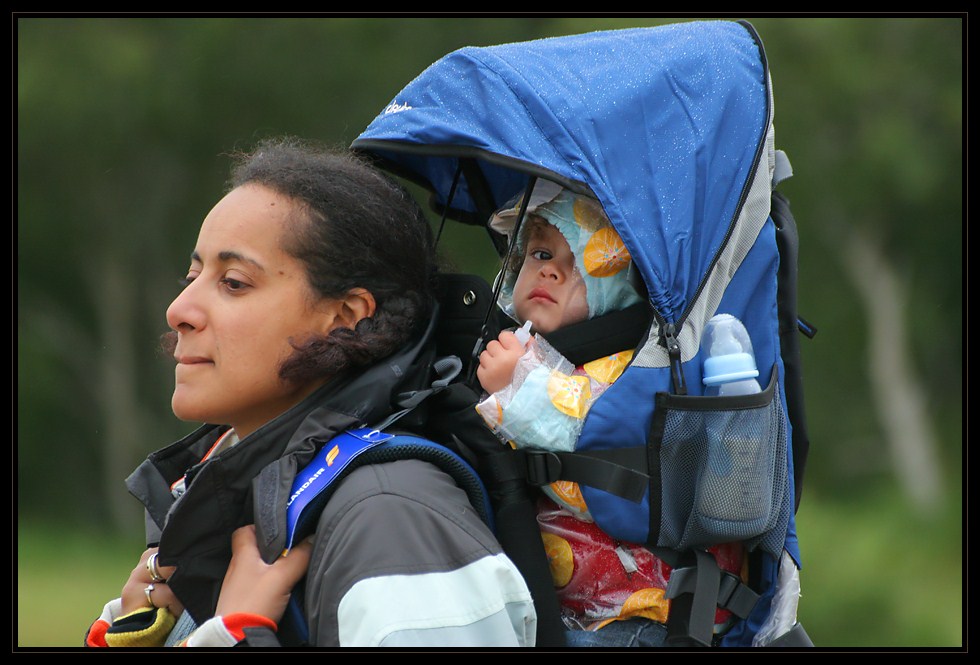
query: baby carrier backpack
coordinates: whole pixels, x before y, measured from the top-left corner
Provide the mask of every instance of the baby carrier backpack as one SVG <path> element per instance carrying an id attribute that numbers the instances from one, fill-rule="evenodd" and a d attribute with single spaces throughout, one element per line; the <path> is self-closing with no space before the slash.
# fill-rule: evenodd
<path id="1" fill-rule="evenodd" d="M 458 349 L 464 370 L 429 401 L 430 437 L 451 445 L 473 463 L 491 494 L 497 538 L 527 578 L 538 610 L 539 646 L 563 645 L 557 602 L 534 517 L 532 490 L 560 479 L 578 482 L 595 522 L 614 539 L 642 544 L 670 565 L 668 646 L 810 645 L 795 617 L 795 575 L 801 564 L 794 515 L 800 499 L 807 448 L 798 339 L 803 326 L 796 312 L 796 228 L 786 200 L 773 189 L 790 171 L 788 160 L 774 146 L 772 83 L 762 43 L 752 26 L 744 22 L 701 21 L 650 28 L 608 31 L 483 48 L 465 47 L 442 58 L 409 83 L 351 145 L 392 173 L 424 186 L 431 194 L 431 207 L 446 218 L 487 228 L 489 240 L 503 257 L 508 242 L 486 226 L 490 216 L 517 192 L 529 193 L 540 178 L 598 200 L 624 243 L 647 289 L 643 304 L 570 326 L 546 338 L 575 364 L 634 347 L 632 363 L 590 408 L 574 453 L 509 449 L 493 437 L 473 412 L 478 388 L 472 379 L 475 357 L 502 326 L 493 304 L 495 294 L 485 282 L 448 280 L 443 298 L 442 347 Z M 704 394 L 702 335 L 709 320 L 720 312 L 739 318 L 751 336 L 761 393 L 718 397 Z M 721 571 L 706 548 L 735 540 L 743 543 L 749 560 L 741 577 Z M 717 607 L 729 609 L 738 619 L 722 636 L 713 634 Z"/>

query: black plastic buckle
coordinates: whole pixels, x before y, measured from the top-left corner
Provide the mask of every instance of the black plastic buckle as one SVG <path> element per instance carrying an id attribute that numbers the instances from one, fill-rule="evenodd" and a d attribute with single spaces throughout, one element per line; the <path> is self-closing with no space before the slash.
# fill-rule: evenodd
<path id="1" fill-rule="evenodd" d="M 554 452 L 526 449 L 527 475 L 528 483 L 537 486 L 543 486 L 548 485 L 560 479 L 562 466 L 561 460 Z"/>

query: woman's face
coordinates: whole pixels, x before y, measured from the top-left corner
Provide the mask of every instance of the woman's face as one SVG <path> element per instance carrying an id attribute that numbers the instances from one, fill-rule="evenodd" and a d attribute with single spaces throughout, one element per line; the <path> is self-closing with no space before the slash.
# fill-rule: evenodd
<path id="1" fill-rule="evenodd" d="M 282 250 L 281 241 L 297 217 L 296 203 L 265 187 L 251 184 L 236 188 L 219 201 L 204 219 L 187 275 L 188 284 L 167 309 L 167 324 L 177 332 L 175 382 L 172 405 L 175 415 L 184 420 L 231 425 L 242 438 L 303 399 L 324 381 L 302 385 L 287 384 L 279 378 L 279 366 L 293 351 L 290 341 L 300 342 L 312 334 L 325 334 L 340 324 L 341 302 L 316 298 L 308 284 L 303 264 Z"/>

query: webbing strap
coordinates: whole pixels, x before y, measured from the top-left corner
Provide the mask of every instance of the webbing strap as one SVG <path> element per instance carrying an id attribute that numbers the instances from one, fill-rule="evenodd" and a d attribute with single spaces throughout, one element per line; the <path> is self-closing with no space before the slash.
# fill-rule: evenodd
<path id="1" fill-rule="evenodd" d="M 754 608 L 759 598 L 758 594 L 745 584 L 735 575 L 723 570 L 718 596 L 718 607 L 728 610 L 740 618 L 746 618 Z"/>
<path id="2" fill-rule="evenodd" d="M 484 462 L 483 470 L 494 483 L 522 480 L 534 486 L 545 486 L 559 480 L 567 480 L 602 490 L 634 502 L 641 502 L 649 487 L 649 477 L 644 471 L 646 463 L 645 447 L 626 448 L 589 451 L 578 451 L 573 453 L 523 449 L 518 450 L 506 449 L 497 454 L 488 455 Z"/>
<path id="3" fill-rule="evenodd" d="M 774 150 L 774 165 L 772 181 L 772 188 L 775 189 L 779 184 L 793 175 L 793 169 L 790 160 L 784 151 L 780 150 Z"/>
<path id="4" fill-rule="evenodd" d="M 428 388 L 404 393 L 398 396 L 397 404 L 401 409 L 391 414 L 381 422 L 374 425 L 373 429 L 382 431 L 389 427 L 398 420 L 412 411 L 428 397 L 443 390 L 460 374 L 462 367 L 462 362 L 457 356 L 447 356 L 434 360 L 433 369 L 438 378 L 432 382 Z"/>
<path id="5" fill-rule="evenodd" d="M 672 600 L 670 615 L 668 623 L 668 644 L 675 645 L 709 647 L 712 642 L 717 592 L 720 586 L 721 572 L 713 556 L 704 551 L 694 551 L 695 566 L 673 570 L 665 596 Z"/>
<path id="6" fill-rule="evenodd" d="M 773 648 L 811 648 L 815 646 L 810 638 L 801 624 L 797 623 L 791 629 L 781 636 L 770 642 L 767 646 Z"/>
<path id="7" fill-rule="evenodd" d="M 672 600 L 670 615 L 668 622 L 668 643 L 677 646 L 712 646 L 715 612 L 718 607 L 728 610 L 740 618 L 745 618 L 751 613 L 759 596 L 735 575 L 720 569 L 713 555 L 705 551 L 695 550 L 693 565 L 677 568 L 672 571 L 665 596 Z"/>
<path id="8" fill-rule="evenodd" d="M 641 447 L 589 451 L 578 451 L 574 453 L 558 453 L 562 464 L 560 478 L 605 491 L 636 503 L 641 502 L 649 487 L 649 476 L 640 469 L 646 469 L 646 447 Z"/>

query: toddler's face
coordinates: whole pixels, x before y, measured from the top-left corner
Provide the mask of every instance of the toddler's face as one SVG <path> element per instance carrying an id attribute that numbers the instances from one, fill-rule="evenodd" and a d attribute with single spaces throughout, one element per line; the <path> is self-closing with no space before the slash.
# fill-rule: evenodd
<path id="1" fill-rule="evenodd" d="M 575 266 L 575 259 L 564 236 L 555 226 L 538 218 L 531 218 L 527 221 L 533 225 L 525 245 L 524 261 L 513 289 L 513 299 L 515 312 L 522 323 L 530 319 L 533 323 L 533 331 L 547 334 L 567 325 L 585 320 L 589 316 L 585 282 Z"/>

